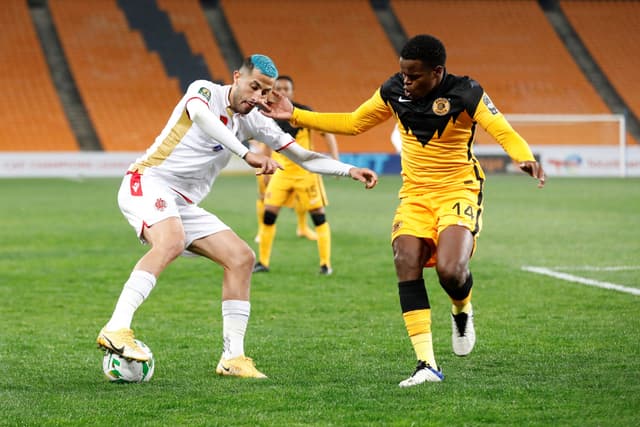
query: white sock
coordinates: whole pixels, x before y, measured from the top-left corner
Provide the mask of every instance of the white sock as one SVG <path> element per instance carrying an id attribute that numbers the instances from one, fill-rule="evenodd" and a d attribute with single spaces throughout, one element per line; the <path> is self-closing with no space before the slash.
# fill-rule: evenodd
<path id="1" fill-rule="evenodd" d="M 229 359 L 244 355 L 244 337 L 248 322 L 250 313 L 250 302 L 239 300 L 227 300 L 222 302 L 223 330 L 223 358 Z"/>
<path id="2" fill-rule="evenodd" d="M 156 278 L 153 274 L 140 270 L 134 270 L 125 284 L 117 303 L 111 318 L 105 327 L 106 330 L 111 331 L 123 328 L 130 328 L 134 314 L 137 309 L 149 295 L 156 283 Z"/>

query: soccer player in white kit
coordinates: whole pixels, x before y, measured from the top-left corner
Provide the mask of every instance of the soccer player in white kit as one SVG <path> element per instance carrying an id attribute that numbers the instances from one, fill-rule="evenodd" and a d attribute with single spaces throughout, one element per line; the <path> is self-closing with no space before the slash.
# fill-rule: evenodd
<path id="1" fill-rule="evenodd" d="M 131 325 L 134 313 L 151 292 L 161 272 L 181 254 L 193 254 L 207 257 L 224 268 L 222 288 L 223 352 L 216 369 L 217 374 L 254 378 L 267 378 L 244 353 L 244 337 L 250 313 L 250 280 L 255 259 L 253 250 L 216 216 L 197 206 L 209 192 L 213 183 L 233 154 L 240 156 L 260 174 L 272 174 L 280 165 L 269 157 L 251 151 L 239 141 L 253 139 L 260 140 L 312 172 L 329 175 L 348 176 L 364 183 L 366 188 L 373 188 L 377 182 L 377 175 L 369 169 L 355 167 L 301 147 L 271 119 L 261 114 L 255 107 L 268 105 L 268 97 L 279 74 L 271 59 L 263 55 L 251 55 L 233 75 L 233 84 L 223 86 L 204 80 L 194 81 L 174 109 L 168 122 L 151 147 L 131 165 L 122 182 L 118 195 L 120 209 L 134 229 L 142 242 L 150 244 L 150 249 L 136 264 L 120 295 L 111 318 L 96 338 L 99 346 L 131 359 L 147 360 L 148 356 L 135 342 Z"/>

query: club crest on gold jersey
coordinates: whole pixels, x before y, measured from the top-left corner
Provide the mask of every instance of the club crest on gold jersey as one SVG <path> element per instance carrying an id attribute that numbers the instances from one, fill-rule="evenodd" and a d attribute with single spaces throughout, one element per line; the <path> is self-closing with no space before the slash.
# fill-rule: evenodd
<path id="1" fill-rule="evenodd" d="M 449 100 L 441 97 L 442 98 L 438 98 L 433 102 L 432 109 L 435 114 L 439 116 L 443 116 L 450 112 L 451 106 Z"/>

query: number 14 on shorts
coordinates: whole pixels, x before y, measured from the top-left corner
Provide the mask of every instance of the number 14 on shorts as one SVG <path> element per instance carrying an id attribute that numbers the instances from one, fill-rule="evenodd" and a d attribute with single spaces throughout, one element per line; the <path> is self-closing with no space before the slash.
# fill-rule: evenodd
<path id="1" fill-rule="evenodd" d="M 467 216 L 471 220 L 475 219 L 474 207 L 470 205 L 464 205 L 459 202 L 456 202 L 452 207 L 452 208 L 456 213 L 459 216 L 463 215 Z"/>

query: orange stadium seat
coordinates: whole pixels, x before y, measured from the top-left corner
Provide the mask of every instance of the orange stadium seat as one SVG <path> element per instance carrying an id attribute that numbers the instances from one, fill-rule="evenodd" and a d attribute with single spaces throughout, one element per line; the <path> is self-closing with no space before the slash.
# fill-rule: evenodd
<path id="1" fill-rule="evenodd" d="M 231 77 L 229 74 L 227 65 L 217 44 L 198 0 L 157 0 L 159 8 L 168 14 L 175 31 L 184 33 L 192 52 L 203 56 L 207 64 L 212 78 L 227 83 L 231 82 Z"/>
<path id="2" fill-rule="evenodd" d="M 398 58 L 379 23 L 368 1 L 351 1 L 331 0 L 320 2 L 307 2 L 291 0 L 277 0 L 266 2 L 258 0 L 222 0 L 221 4 L 237 40 L 244 54 L 263 53 L 273 58 L 281 74 L 291 75 L 296 85 L 295 100 L 316 110 L 330 112 L 351 111 L 371 96 L 378 87 L 392 74 L 398 71 Z M 393 119 L 361 135 L 353 137 L 338 137 L 340 152 L 393 152 L 390 137 L 393 127 Z M 319 151 L 327 151 L 323 138 L 315 136 L 314 141 Z"/>
<path id="3" fill-rule="evenodd" d="M 508 114 L 612 114 L 582 73 L 547 20 L 537 1 L 476 0 L 454 1 L 437 0 L 426 2 L 418 0 L 392 0 L 391 5 L 409 36 L 421 33 L 433 34 L 444 42 L 448 52 L 447 68 L 452 74 L 468 75 L 478 80 L 502 112 Z M 600 140 L 587 130 L 578 133 L 574 126 L 568 132 L 557 129 L 545 135 L 522 132 L 531 144 L 600 144 Z"/>
<path id="4" fill-rule="evenodd" d="M 139 32 L 130 30 L 125 17 L 114 0 L 87 0 L 79 2 L 74 0 L 49 0 L 49 7 L 65 53 L 80 93 L 105 151 L 140 151 L 146 149 L 160 132 L 181 93 L 177 79 L 168 77 L 157 54 L 148 51 Z"/>
<path id="5" fill-rule="evenodd" d="M 579 2 L 561 1 L 561 7 L 572 25 L 595 60 L 606 75 L 619 94 L 636 116 L 640 116 L 640 86 L 637 74 L 640 67 L 640 47 L 637 43 L 640 25 L 640 3 L 629 1 L 610 1 L 606 2 L 585 0 Z"/>
<path id="6" fill-rule="evenodd" d="M 3 119 L 3 131 L 0 140 L 0 151 L 77 151 L 79 147 L 65 115 L 51 78 L 36 32 L 29 13 L 27 1 L 10 0 L 3 3 L 0 13 L 0 25 L 2 29 L 0 40 L 0 63 L 2 63 L 2 76 L 0 80 L 0 89 L 2 96 L 0 103 L 0 115 Z"/>

